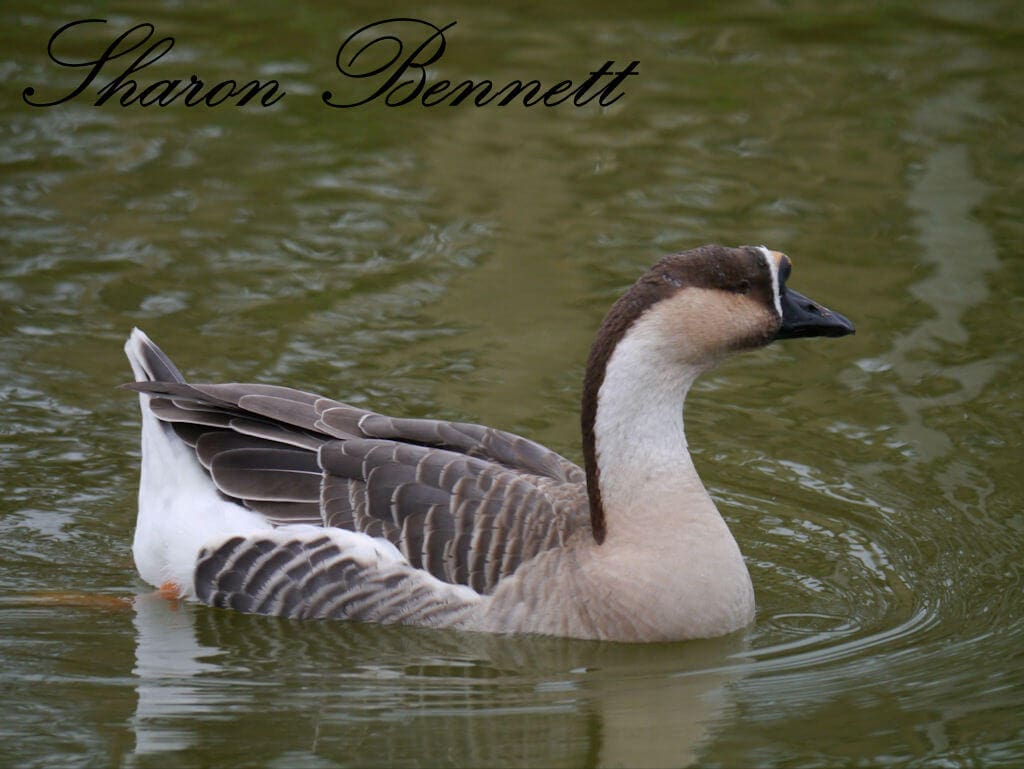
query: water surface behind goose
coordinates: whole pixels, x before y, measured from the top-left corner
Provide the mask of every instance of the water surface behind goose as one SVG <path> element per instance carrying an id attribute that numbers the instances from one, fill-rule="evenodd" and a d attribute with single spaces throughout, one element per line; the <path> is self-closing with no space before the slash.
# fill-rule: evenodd
<path id="1" fill-rule="evenodd" d="M 1019 765 L 1024 759 L 1024 582 L 1021 361 L 1024 322 L 1020 17 L 1015 2 L 883 6 L 740 3 L 705 12 L 590 4 L 585 12 L 434 3 L 431 21 L 457 21 L 436 77 L 576 79 L 608 59 L 642 65 L 612 108 L 324 108 L 339 39 L 386 14 L 373 4 L 116 4 L 105 11 L 112 29 L 147 20 L 178 42 L 152 76 L 278 77 L 289 94 L 275 109 L 92 108 L 84 97 L 56 108 L 30 109 L 12 95 L 28 84 L 50 95 L 75 84 L 44 58 L 46 38 L 70 16 L 57 4 L 4 6 L 2 66 L 11 96 L 0 105 L 3 252 L 0 256 L 0 468 L 0 635 L 3 639 L 4 765 L 230 766 L 601 765 Z M 132 398 L 113 389 L 129 375 L 120 347 L 132 324 L 145 328 L 194 380 L 284 382 L 396 414 L 470 419 L 524 433 L 579 460 L 576 400 L 591 334 L 613 298 L 660 254 L 707 242 L 766 243 L 794 257 L 793 286 L 855 319 L 855 338 L 784 343 L 732 361 L 699 382 L 685 411 L 694 458 L 747 556 L 758 595 L 758 621 L 738 638 L 641 648 L 543 639 L 492 638 L 340 624 L 299 624 L 167 603 L 150 597 L 131 566 L 138 418 Z"/>

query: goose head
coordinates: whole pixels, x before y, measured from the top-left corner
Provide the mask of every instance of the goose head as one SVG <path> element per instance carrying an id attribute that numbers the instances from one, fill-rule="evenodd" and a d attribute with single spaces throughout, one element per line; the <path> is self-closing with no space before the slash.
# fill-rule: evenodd
<path id="1" fill-rule="evenodd" d="M 610 455 L 630 457 L 638 467 L 647 463 L 644 453 L 649 447 L 652 464 L 662 458 L 679 457 L 689 463 L 682 423 L 682 402 L 695 377 L 732 353 L 759 348 L 779 339 L 821 336 L 832 337 L 855 333 L 851 321 L 802 295 L 787 285 L 793 265 L 787 255 L 759 246 L 727 247 L 711 245 L 664 257 L 653 266 L 612 306 L 600 327 L 587 364 L 581 415 L 584 456 L 594 538 L 601 543 L 606 533 L 602 471 Z M 626 444 L 633 444 L 621 453 L 616 450 Z"/>

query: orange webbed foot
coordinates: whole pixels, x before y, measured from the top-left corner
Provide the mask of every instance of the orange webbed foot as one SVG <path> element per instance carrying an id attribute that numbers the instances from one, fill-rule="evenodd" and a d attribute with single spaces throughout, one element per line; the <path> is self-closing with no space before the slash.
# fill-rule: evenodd
<path id="1" fill-rule="evenodd" d="M 170 601 L 177 601 L 181 596 L 183 591 L 180 588 L 174 581 L 167 581 L 160 585 L 160 587 L 156 591 L 161 597 Z"/>

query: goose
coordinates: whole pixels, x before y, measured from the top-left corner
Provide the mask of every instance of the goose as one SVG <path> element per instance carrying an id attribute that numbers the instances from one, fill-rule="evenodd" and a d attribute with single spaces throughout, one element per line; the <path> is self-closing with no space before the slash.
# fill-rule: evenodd
<path id="1" fill-rule="evenodd" d="M 779 339 L 853 334 L 852 322 L 786 286 L 793 264 L 785 254 L 760 246 L 729 247 L 710 245 L 663 257 L 615 302 L 600 326 L 585 369 L 581 411 L 583 468 L 525 437 L 476 424 L 386 416 L 312 393 L 270 384 L 192 384 L 141 330 L 134 328 L 125 347 L 136 381 L 122 386 L 138 392 L 142 416 L 139 506 L 132 551 L 139 575 L 165 595 L 244 612 L 303 619 L 338 619 L 509 634 L 534 634 L 622 642 L 657 642 L 721 636 L 741 629 L 754 620 L 753 586 L 738 545 L 701 481 L 687 449 L 682 404 L 696 377 L 733 352 L 757 348 Z"/>

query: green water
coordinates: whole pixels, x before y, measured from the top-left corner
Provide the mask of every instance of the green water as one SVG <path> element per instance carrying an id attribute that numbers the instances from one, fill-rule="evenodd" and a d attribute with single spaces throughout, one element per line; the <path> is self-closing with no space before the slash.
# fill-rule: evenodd
<path id="1" fill-rule="evenodd" d="M 710 10 L 682 4 L 486 7 L 440 1 L 413 11 L 370 3 L 5 4 L 0 12 L 4 98 L 0 105 L 0 644 L 0 764 L 12 766 L 684 766 L 1019 766 L 1024 760 L 1024 475 L 1022 471 L 1024 309 L 1024 19 L 1016 2 L 842 4 L 738 2 Z M 793 286 L 854 319 L 856 337 L 786 343 L 731 361 L 700 381 L 687 405 L 688 434 L 697 465 L 747 556 L 759 602 L 756 624 L 735 639 L 644 647 L 478 636 L 340 624 L 299 624 L 162 602 L 137 579 L 130 555 L 138 464 L 137 405 L 115 386 L 129 377 L 121 346 L 132 325 L 143 327 L 194 380 L 283 382 L 396 414 L 474 420 L 525 434 L 578 460 L 578 387 L 592 334 L 612 299 L 661 254 L 708 242 L 768 244 L 793 256 Z M 607 60 L 641 65 L 613 106 L 326 108 L 319 94 L 340 84 L 334 54 L 349 32 L 384 17 L 411 14 L 454 27 L 430 78 L 577 80 Z M 48 37 L 67 20 L 107 17 L 117 33 L 146 20 L 177 44 L 139 78 L 279 79 L 288 95 L 273 108 L 91 107 L 96 89 L 55 108 L 29 108 L 20 93 L 66 94 L 83 76 L 46 59 Z M 67 58 L 93 58 L 114 33 L 94 29 L 60 52 Z"/>

